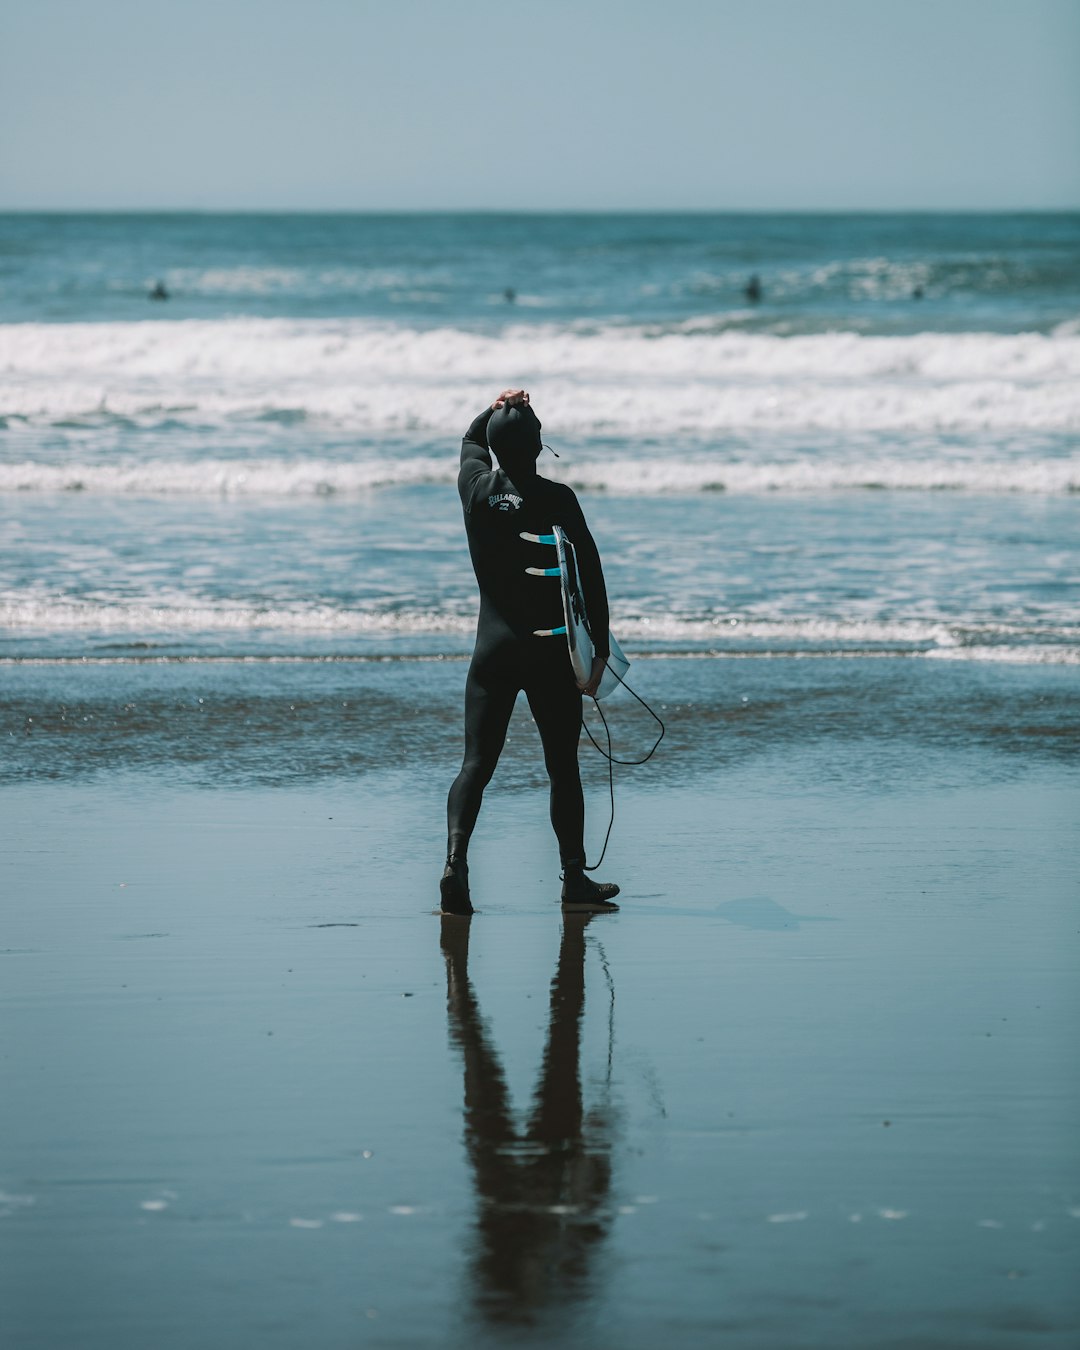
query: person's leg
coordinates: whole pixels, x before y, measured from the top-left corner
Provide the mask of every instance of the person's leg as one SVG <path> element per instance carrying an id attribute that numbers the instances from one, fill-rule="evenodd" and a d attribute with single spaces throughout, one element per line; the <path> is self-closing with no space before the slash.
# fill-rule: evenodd
<path id="1" fill-rule="evenodd" d="M 462 767 L 449 792 L 447 807 L 448 829 L 448 855 L 465 855 L 477 818 L 485 789 L 493 774 L 504 744 L 509 721 L 518 692 L 517 684 L 474 659 L 467 678 L 465 698 L 465 749 Z"/>
<path id="2" fill-rule="evenodd" d="M 467 679 L 465 702 L 465 750 L 462 767 L 449 792 L 447 805 L 448 833 L 447 858 L 440 884 L 442 912 L 466 916 L 474 913 L 470 895 L 467 850 L 480 808 L 484 790 L 491 778 L 504 745 L 508 723 L 518 691 L 517 685 L 474 656 Z"/>
<path id="3" fill-rule="evenodd" d="M 563 868 L 584 866 L 584 802 L 578 763 L 578 747 L 582 716 L 582 696 L 572 678 L 567 661 L 563 663 L 545 662 L 532 675 L 526 687 L 529 704 L 542 741 L 546 767 L 550 781 L 550 818 L 559 846 Z"/>
<path id="4" fill-rule="evenodd" d="M 552 825 L 558 840 L 563 872 L 562 900 L 564 907 L 592 911 L 617 910 L 611 901 L 620 888 L 612 883 L 595 883 L 585 874 L 584 821 L 584 802 L 578 763 L 578 748 L 582 718 L 582 696 L 573 678 L 565 652 L 551 657 L 537 662 L 526 686 L 526 692 L 542 741 L 551 787 L 550 809 Z"/>

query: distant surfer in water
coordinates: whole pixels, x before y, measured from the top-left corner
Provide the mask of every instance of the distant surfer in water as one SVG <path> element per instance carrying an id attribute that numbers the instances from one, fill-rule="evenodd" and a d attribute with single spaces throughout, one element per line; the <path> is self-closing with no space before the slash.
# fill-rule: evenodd
<path id="1" fill-rule="evenodd" d="M 462 767 L 448 794 L 448 855 L 440 886 L 443 913 L 472 914 L 466 854 L 485 790 L 498 762 L 517 695 L 524 689 L 541 738 L 551 788 L 550 812 L 563 866 L 562 904 L 567 910 L 613 911 L 617 885 L 595 883 L 585 874 L 584 803 L 577 758 L 584 694 L 596 695 L 609 653 L 608 603 L 599 554 L 573 490 L 539 476 L 535 463 L 541 451 L 540 423 L 524 390 L 506 390 L 474 421 L 463 439 L 458 483 L 470 552 L 480 592 L 480 608 L 475 646 L 465 688 L 465 749 Z M 561 525 L 574 546 L 595 650 L 591 678 L 580 686 L 575 679 L 565 638 L 536 636 L 536 632 L 562 625 L 560 586 L 549 579 L 528 574 L 526 568 L 544 567 L 550 560 L 548 547 L 522 538 L 522 534 L 549 534 L 555 524 Z M 501 467 L 492 468 L 492 451 Z"/>

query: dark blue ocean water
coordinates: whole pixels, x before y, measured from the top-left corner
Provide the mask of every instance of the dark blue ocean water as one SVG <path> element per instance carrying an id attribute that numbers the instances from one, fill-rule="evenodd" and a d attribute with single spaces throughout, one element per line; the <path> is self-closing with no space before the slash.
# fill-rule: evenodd
<path id="1" fill-rule="evenodd" d="M 446 323 L 489 332 L 507 321 L 507 289 L 513 290 L 517 323 L 675 324 L 705 318 L 720 328 L 788 335 L 838 330 L 871 334 L 908 334 L 926 331 L 1051 332 L 1080 314 L 1080 216 L 1067 214 L 692 215 L 602 214 L 216 215 L 28 214 L 0 217 L 0 321 L 129 321 L 147 318 L 146 293 L 160 279 L 172 295 L 170 318 L 364 318 L 427 326 Z M 755 273 L 762 284 L 762 303 L 747 305 L 744 287 Z"/>

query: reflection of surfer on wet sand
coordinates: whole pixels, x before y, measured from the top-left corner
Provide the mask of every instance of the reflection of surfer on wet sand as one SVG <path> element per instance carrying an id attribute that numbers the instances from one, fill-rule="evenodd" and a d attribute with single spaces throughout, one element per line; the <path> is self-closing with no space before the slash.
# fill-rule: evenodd
<path id="1" fill-rule="evenodd" d="M 502 1324 L 535 1322 L 544 1312 L 566 1311 L 590 1294 L 590 1266 L 611 1225 L 609 1199 L 613 1122 L 606 1106 L 585 1113 L 581 1084 L 580 1053 L 584 990 L 585 929 L 591 914 L 565 915 L 557 969 L 551 985 L 548 1037 L 531 1109 L 523 1129 L 516 1126 L 503 1069 L 480 1011 L 467 969 L 470 924 L 448 916 L 442 920 L 442 946 L 447 968 L 448 1018 L 451 1038 L 461 1052 L 464 1070 L 465 1145 L 473 1173 L 477 1204 L 476 1234 L 471 1266 L 473 1304 L 484 1318 Z"/>

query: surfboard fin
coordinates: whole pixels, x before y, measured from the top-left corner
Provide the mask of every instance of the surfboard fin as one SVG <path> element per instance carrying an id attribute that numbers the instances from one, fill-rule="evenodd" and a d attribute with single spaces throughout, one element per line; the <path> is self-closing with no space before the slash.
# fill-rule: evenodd
<path id="1" fill-rule="evenodd" d="M 542 637 L 548 637 L 565 635 L 567 630 L 565 625 L 545 630 L 534 630 L 532 635 Z"/>
<path id="2" fill-rule="evenodd" d="M 556 539 L 555 534 L 540 535 L 523 531 L 519 533 L 519 537 L 529 542 L 551 545 L 555 545 Z"/>
<path id="3" fill-rule="evenodd" d="M 525 569 L 527 574 L 537 576 L 558 577 L 562 574 L 560 567 L 548 568 L 541 568 L 529 567 Z"/>

